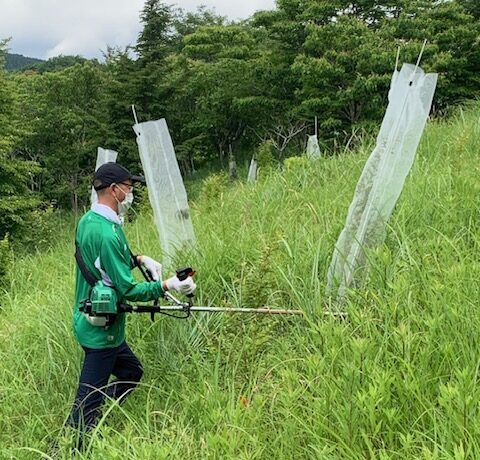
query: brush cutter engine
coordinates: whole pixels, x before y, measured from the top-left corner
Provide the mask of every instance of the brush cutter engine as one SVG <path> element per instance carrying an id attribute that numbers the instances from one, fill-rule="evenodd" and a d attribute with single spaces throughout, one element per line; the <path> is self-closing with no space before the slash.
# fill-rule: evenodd
<path id="1" fill-rule="evenodd" d="M 89 323 L 95 326 L 99 326 L 103 327 L 113 324 L 115 316 L 118 312 L 118 297 L 116 291 L 111 287 L 105 285 L 103 281 L 99 280 L 92 288 L 89 297 L 83 301 L 80 310 L 84 315 Z"/>

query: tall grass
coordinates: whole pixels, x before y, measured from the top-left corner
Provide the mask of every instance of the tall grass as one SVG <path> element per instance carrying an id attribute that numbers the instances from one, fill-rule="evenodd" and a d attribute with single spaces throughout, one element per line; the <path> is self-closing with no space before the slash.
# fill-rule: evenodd
<path id="1" fill-rule="evenodd" d="M 197 314 L 185 322 L 162 318 L 152 324 L 146 316 L 129 316 L 128 340 L 145 365 L 144 381 L 123 406 L 107 401 L 103 418 L 80 458 L 104 459 L 221 458 L 249 459 L 318 458 L 332 459 L 475 458 L 480 457 L 479 315 L 479 194 L 480 108 L 472 107 L 449 120 L 428 125 L 413 168 L 392 219 L 385 245 L 372 253 L 366 286 L 350 295 L 347 321 L 323 317 L 326 272 L 335 242 L 343 226 L 350 200 L 371 146 L 311 163 L 298 159 L 288 161 L 283 171 L 260 172 L 261 180 L 255 186 L 225 185 L 219 176 L 207 179 L 192 209 L 199 250 L 179 257 L 178 264 L 188 263 L 197 268 L 198 304 L 296 307 L 307 312 L 304 319 Z M 82 356 L 70 330 L 74 281 L 73 228 L 59 230 L 58 241 L 49 251 L 17 259 L 12 287 L 2 301 L 0 316 L 0 459 L 51 459 L 54 440 L 59 442 L 58 458 L 71 458 L 71 433 L 61 428 L 74 396 Z M 126 227 L 132 247 L 154 257 L 161 257 L 151 216 L 143 214 Z"/>

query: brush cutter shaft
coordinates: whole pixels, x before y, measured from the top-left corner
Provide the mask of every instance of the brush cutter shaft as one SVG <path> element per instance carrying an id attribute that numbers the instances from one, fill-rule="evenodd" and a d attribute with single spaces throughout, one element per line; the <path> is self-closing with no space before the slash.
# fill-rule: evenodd
<path id="1" fill-rule="evenodd" d="M 221 312 L 244 313 L 269 314 L 282 314 L 286 315 L 290 314 L 297 315 L 301 315 L 304 313 L 299 310 L 282 309 L 260 308 L 252 308 L 230 307 L 219 307 L 197 306 L 193 306 L 189 308 L 191 311 L 208 312 Z M 171 306 L 174 308 L 177 306 Z"/>
<path id="2" fill-rule="evenodd" d="M 290 314 L 297 315 L 301 315 L 304 313 L 299 310 L 279 309 L 263 308 L 255 308 L 217 307 L 199 306 L 177 305 L 155 306 L 128 305 L 122 304 L 119 308 L 122 312 L 145 313 L 155 313 L 165 311 L 179 311 L 181 312 L 186 311 L 211 312 L 251 313 L 266 314 L 282 314 L 286 315 Z"/>

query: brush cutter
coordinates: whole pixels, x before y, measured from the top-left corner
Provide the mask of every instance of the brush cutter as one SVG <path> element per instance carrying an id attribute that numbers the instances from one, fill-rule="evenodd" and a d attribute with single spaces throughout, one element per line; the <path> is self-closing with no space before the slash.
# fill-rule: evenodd
<path id="1" fill-rule="evenodd" d="M 189 317 L 192 312 L 219 312 L 242 313 L 265 314 L 288 315 L 302 315 L 304 311 L 298 310 L 266 308 L 253 308 L 231 307 L 197 306 L 193 306 L 193 294 L 188 294 L 188 302 L 182 302 L 168 291 L 164 293 L 164 298 L 172 305 L 158 305 L 158 299 L 156 299 L 153 306 L 138 305 L 120 304 L 118 308 L 120 312 L 137 313 L 150 313 L 151 320 L 154 321 L 156 313 L 162 314 L 179 319 L 185 319 Z M 186 267 L 176 271 L 177 278 L 181 281 L 185 280 L 189 276 L 194 276 L 195 272 L 192 268 Z M 140 270 L 147 281 L 154 281 L 150 272 L 139 265 Z M 179 311 L 182 315 L 172 314 Z"/>

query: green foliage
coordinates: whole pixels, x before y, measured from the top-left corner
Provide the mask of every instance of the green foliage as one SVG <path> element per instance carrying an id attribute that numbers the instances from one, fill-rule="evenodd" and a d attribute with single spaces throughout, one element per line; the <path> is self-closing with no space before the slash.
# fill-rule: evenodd
<path id="1" fill-rule="evenodd" d="M 294 186 L 303 187 L 309 174 L 311 174 L 312 168 L 312 159 L 305 156 L 293 156 L 286 159 L 284 162 L 285 177 L 287 177 L 290 183 Z"/>
<path id="2" fill-rule="evenodd" d="M 275 146 L 272 140 L 268 140 L 261 143 L 258 148 L 255 155 L 257 162 L 258 167 L 263 168 L 269 168 L 273 166 L 275 162 Z"/>
<path id="3" fill-rule="evenodd" d="M 186 68 L 191 73 L 190 86 L 187 95 L 195 100 L 195 112 L 191 128 L 206 133 L 222 158 L 230 145 L 234 144 L 239 142 L 249 122 L 249 117 L 256 105 L 251 97 L 252 91 L 250 74 L 253 70 L 255 53 L 253 36 L 248 31 L 239 26 L 211 26 L 199 28 L 196 32 L 185 37 L 182 53 L 185 57 Z"/>
<path id="4" fill-rule="evenodd" d="M 146 186 L 140 185 L 136 185 L 134 192 L 134 200 L 132 209 L 133 213 L 128 214 L 129 217 L 133 218 L 132 214 L 136 216 L 136 215 L 140 214 L 151 215 L 152 213 L 152 209 L 149 198 L 148 189 Z"/>
<path id="5" fill-rule="evenodd" d="M 106 65 L 99 97 L 99 107 L 104 107 L 106 137 L 101 140 L 101 145 L 119 152 L 119 159 L 126 167 L 136 170 L 139 162 L 137 145 L 132 130 L 133 119 L 131 107 L 132 103 L 137 103 L 138 95 L 140 91 L 140 83 L 137 77 L 138 71 L 138 64 L 129 58 L 129 49 L 120 49 L 108 48 L 105 55 Z"/>
<path id="6" fill-rule="evenodd" d="M 55 240 L 59 229 L 64 223 L 63 221 L 64 217 L 51 205 L 47 207 L 43 206 L 32 210 L 29 214 L 25 216 L 21 230 L 18 230 L 15 234 L 15 244 L 16 252 L 30 252 L 48 249 Z"/>
<path id="7" fill-rule="evenodd" d="M 26 157 L 37 161 L 42 167 L 42 174 L 37 177 L 37 188 L 50 200 L 55 200 L 59 205 L 76 210 L 88 196 L 88 184 L 95 164 L 97 147 L 103 144 L 107 131 L 105 123 L 105 113 L 101 106 L 105 76 L 100 66 L 92 62 L 87 62 L 56 72 L 48 72 L 41 75 L 27 75 L 18 76 L 16 81 L 20 89 L 21 109 L 19 116 L 28 123 L 31 130 L 23 139 L 19 147 L 20 153 Z"/>
<path id="8" fill-rule="evenodd" d="M 27 219 L 31 212 L 39 206 L 40 202 L 37 198 L 30 194 L 19 194 L 15 193 L 10 195 L 0 197 L 0 237 L 2 237 L 9 233 L 15 234 L 15 233 L 27 230 L 28 223 L 28 219 Z M 0 173 L 1 171 L 1 163 L 0 165 Z"/>
<path id="9" fill-rule="evenodd" d="M 278 235 L 270 241 L 263 241 L 262 245 L 259 249 L 259 254 L 243 267 L 243 275 L 241 281 L 242 303 L 250 307 L 255 308 L 264 307 L 270 305 L 275 301 L 274 296 L 278 284 L 276 277 L 274 261 L 275 252 L 279 250 Z"/>
<path id="10" fill-rule="evenodd" d="M 225 173 L 219 173 L 217 174 L 213 174 L 206 178 L 203 182 L 202 188 L 200 192 L 199 201 L 204 203 L 207 207 L 212 205 L 216 200 L 217 202 L 221 198 L 227 187 L 229 182 L 228 175 Z"/>
<path id="11" fill-rule="evenodd" d="M 349 138 L 352 131 L 359 128 L 372 131 L 383 115 L 389 83 L 394 64 L 397 46 L 401 49 L 400 62 L 415 62 L 425 38 L 429 41 L 422 60 L 422 67 L 429 71 L 436 71 L 441 73 L 435 103 L 436 110 L 443 110 L 449 105 L 465 99 L 466 93 L 476 98 L 480 89 L 474 69 L 478 67 L 478 49 L 479 23 L 465 11 L 466 5 L 461 2 L 437 2 L 433 0 L 407 2 L 375 1 L 335 1 L 327 2 L 286 0 L 279 2 L 277 13 L 267 15 L 269 21 L 262 21 L 262 15 L 257 17 L 259 24 L 278 34 L 279 41 L 283 43 L 283 48 L 297 50 L 291 69 L 297 81 L 296 99 L 294 103 L 294 110 L 297 116 L 311 119 L 318 115 L 321 139 L 330 141 L 330 147 L 339 140 Z"/>
<path id="12" fill-rule="evenodd" d="M 173 23 L 178 13 L 171 5 L 167 5 L 161 0 L 147 0 L 140 15 L 140 19 L 143 25 L 143 29 L 139 35 L 136 47 L 137 52 L 141 58 L 153 61 L 157 60 L 161 60 L 166 57 L 178 38 L 175 33 Z"/>
<path id="13" fill-rule="evenodd" d="M 57 222 L 54 218 L 54 213 L 51 207 L 45 209 L 40 197 L 28 188 L 34 175 L 39 173 L 40 169 L 38 165 L 32 162 L 10 159 L 5 156 L 0 156 L 0 238 L 4 238 L 10 235 L 16 249 L 22 247 L 30 251 L 37 249 L 44 248 L 54 240 Z"/>
<path id="14" fill-rule="evenodd" d="M 429 8 L 420 8 L 417 13 L 413 4 L 398 16 L 398 20 L 386 22 L 381 32 L 385 37 L 406 40 L 403 59 L 409 58 L 412 62 L 418 53 L 421 42 L 425 39 L 429 40 L 422 62 L 422 66 L 429 71 L 439 72 L 439 80 L 434 103 L 437 110 L 442 110 L 450 105 L 469 98 L 474 98 L 480 96 L 477 69 L 480 64 L 478 50 L 478 39 L 480 32 L 480 23 L 458 2 L 434 2 L 433 6 Z"/>
<path id="15" fill-rule="evenodd" d="M 464 7 L 467 12 L 476 18 L 480 18 L 480 4 L 475 0 L 458 0 L 458 3 Z"/>
<path id="16" fill-rule="evenodd" d="M 302 82 L 300 113 L 311 119 L 318 114 L 320 134 L 324 137 L 334 137 L 336 133 L 344 131 L 356 126 L 362 126 L 363 120 L 381 119 L 386 105 L 386 95 L 388 91 L 395 54 L 393 43 L 387 43 L 379 38 L 378 33 L 356 18 L 346 16 L 333 23 L 324 26 L 312 25 L 307 29 L 308 33 L 305 43 L 305 55 L 299 55 L 292 69 L 297 72 Z"/>
<path id="17" fill-rule="evenodd" d="M 185 37 L 190 34 L 195 32 L 199 27 L 212 25 L 219 26 L 226 22 L 226 18 L 216 14 L 214 10 L 209 10 L 205 5 L 200 5 L 195 12 L 186 12 L 182 11 L 180 16 L 175 20 L 175 28 L 181 37 Z"/>
<path id="18" fill-rule="evenodd" d="M 16 123 L 15 112 L 18 106 L 17 94 L 13 92 L 15 88 L 1 65 L 6 51 L 6 42 L 0 42 L 0 240 L 4 239 L 9 233 L 14 239 L 17 232 L 25 230 L 29 213 L 40 205 L 40 200 L 29 189 L 31 179 L 39 170 L 38 165 L 30 161 L 23 161 L 15 155 L 14 148 L 24 134 L 23 128 Z"/>
<path id="19" fill-rule="evenodd" d="M 211 156 L 211 149 L 207 135 L 202 135 L 202 134 L 195 137 L 187 139 L 182 143 L 176 146 L 175 150 L 177 159 L 182 166 L 184 171 L 191 175 L 194 171 L 193 160 L 198 164 L 205 163 Z"/>
<path id="20" fill-rule="evenodd" d="M 6 40 L 0 40 L 0 154 L 7 152 L 15 142 L 15 138 L 14 134 L 15 130 L 12 120 L 13 107 L 14 99 L 11 90 L 12 88 L 3 67 L 5 61 L 6 49 L 8 41 Z"/>

